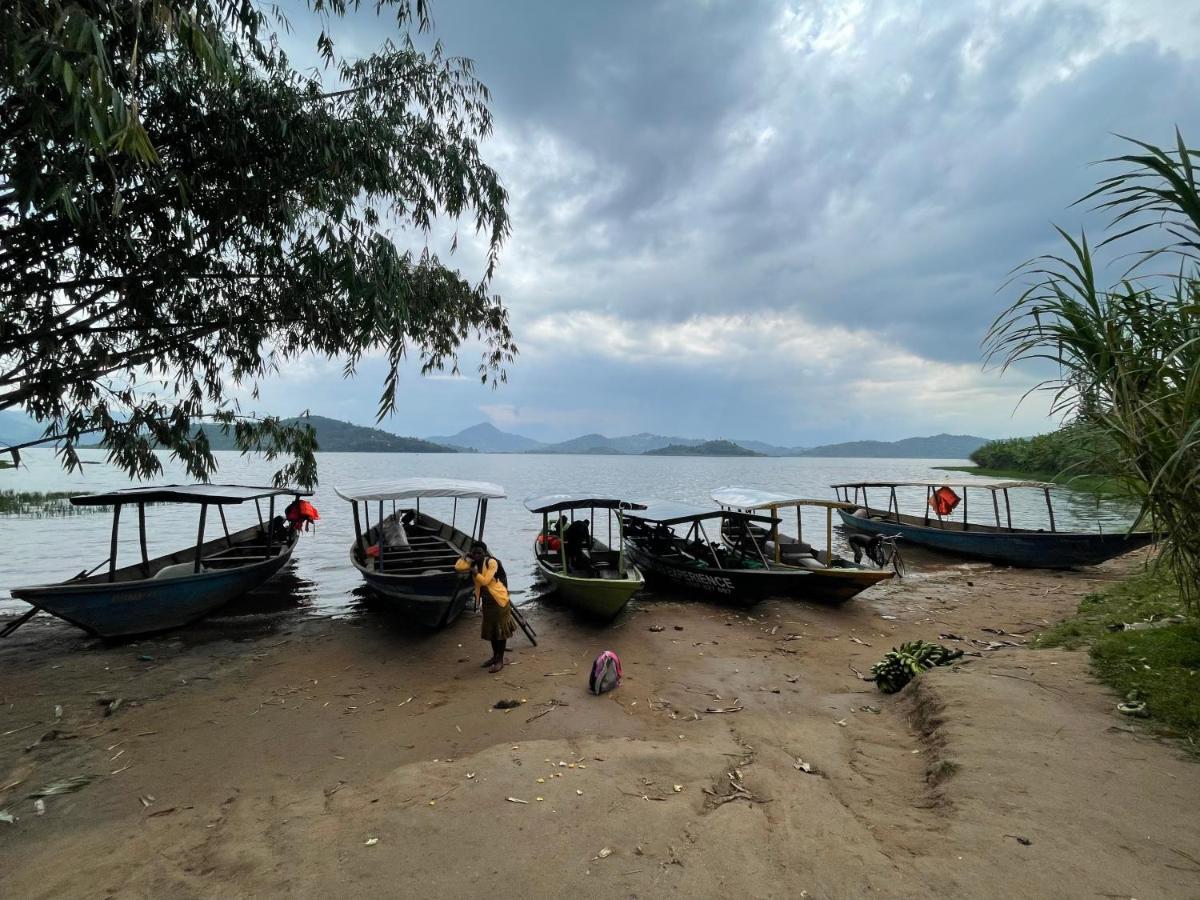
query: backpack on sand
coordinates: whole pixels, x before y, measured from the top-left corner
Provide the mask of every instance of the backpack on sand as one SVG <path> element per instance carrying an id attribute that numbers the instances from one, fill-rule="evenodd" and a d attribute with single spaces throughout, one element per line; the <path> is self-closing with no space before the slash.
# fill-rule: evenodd
<path id="1" fill-rule="evenodd" d="M 618 656 L 610 650 L 605 650 L 599 654 L 594 662 L 589 680 L 589 690 L 594 694 L 598 695 L 609 691 L 619 686 L 622 678 L 622 672 L 621 663 Z"/>

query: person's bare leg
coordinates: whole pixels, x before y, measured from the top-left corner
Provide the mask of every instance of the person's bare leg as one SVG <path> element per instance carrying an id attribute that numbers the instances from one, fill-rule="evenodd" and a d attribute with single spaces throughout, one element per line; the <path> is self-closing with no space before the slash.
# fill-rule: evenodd
<path id="1" fill-rule="evenodd" d="M 489 668 L 489 673 L 497 673 L 504 667 L 504 657 L 506 649 L 506 640 L 492 641 L 494 653 L 493 665 Z"/>

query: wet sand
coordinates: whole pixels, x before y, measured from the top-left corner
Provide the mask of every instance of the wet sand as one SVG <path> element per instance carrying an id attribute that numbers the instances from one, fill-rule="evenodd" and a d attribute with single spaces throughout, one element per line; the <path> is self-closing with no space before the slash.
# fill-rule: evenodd
<path id="1" fill-rule="evenodd" d="M 893 583 L 841 608 L 768 601 L 748 615 L 706 604 L 642 604 L 613 627 L 594 628 L 548 606 L 533 615 L 542 643 L 534 649 L 518 634 L 508 667 L 494 677 L 478 667 L 488 653 L 472 617 L 442 635 L 417 635 L 376 614 L 336 620 L 275 616 L 219 620 L 154 640 L 108 645 L 56 624 L 35 619 L 0 647 L 0 807 L 19 819 L 0 826 L 0 895 L 7 897 L 505 896 L 1006 897 L 1195 897 L 1200 895 L 1200 766 L 1114 712 L 1115 698 L 1088 675 L 1085 654 L 1022 649 L 1030 634 L 1073 611 L 1084 594 L 1134 568 L 1134 558 L 1064 575 L 959 565 Z M 902 640 L 937 637 L 979 655 L 925 675 L 896 696 L 884 696 L 856 676 Z M 587 667 L 601 648 L 621 654 L 626 678 L 619 690 L 597 698 L 586 693 Z M 79 774 L 96 778 L 77 792 L 45 798 L 42 816 L 28 794 Z M 509 698 L 524 702 L 510 711 L 491 708 Z"/>

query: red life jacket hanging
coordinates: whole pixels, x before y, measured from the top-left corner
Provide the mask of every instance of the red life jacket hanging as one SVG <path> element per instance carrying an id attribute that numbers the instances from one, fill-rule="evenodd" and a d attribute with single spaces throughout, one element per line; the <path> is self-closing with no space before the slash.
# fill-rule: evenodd
<path id="1" fill-rule="evenodd" d="M 306 530 L 320 518 L 318 510 L 309 502 L 298 498 L 285 508 L 285 516 L 288 522 L 298 530 Z"/>
<path id="2" fill-rule="evenodd" d="M 941 486 L 934 491 L 928 502 L 930 506 L 938 516 L 948 516 L 960 502 L 959 496 L 948 486 Z"/>

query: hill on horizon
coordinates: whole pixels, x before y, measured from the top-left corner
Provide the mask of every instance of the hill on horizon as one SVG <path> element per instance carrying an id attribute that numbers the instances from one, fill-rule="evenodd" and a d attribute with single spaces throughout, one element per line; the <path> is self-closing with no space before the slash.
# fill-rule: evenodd
<path id="1" fill-rule="evenodd" d="M 929 458 L 966 459 L 977 449 L 987 443 L 990 439 L 969 435 L 956 435 L 944 433 L 936 435 L 908 438 L 892 442 L 868 440 L 837 443 L 810 448 L 795 455 L 808 457 L 906 458 Z"/>
<path id="2" fill-rule="evenodd" d="M 686 445 L 674 444 L 646 451 L 641 455 L 654 456 L 694 456 L 717 457 L 760 457 L 765 458 L 767 454 L 748 449 L 728 440 L 712 440 L 693 445 Z"/>
<path id="3" fill-rule="evenodd" d="M 372 427 L 361 426 L 327 417 L 313 415 L 303 418 L 295 417 L 282 420 L 287 423 L 306 421 L 315 429 L 319 452 L 387 452 L 410 453 L 456 453 L 461 451 L 456 448 L 417 438 L 400 436 Z M 219 425 L 208 424 L 202 426 L 213 450 L 237 450 L 232 434 L 225 434 Z"/>

